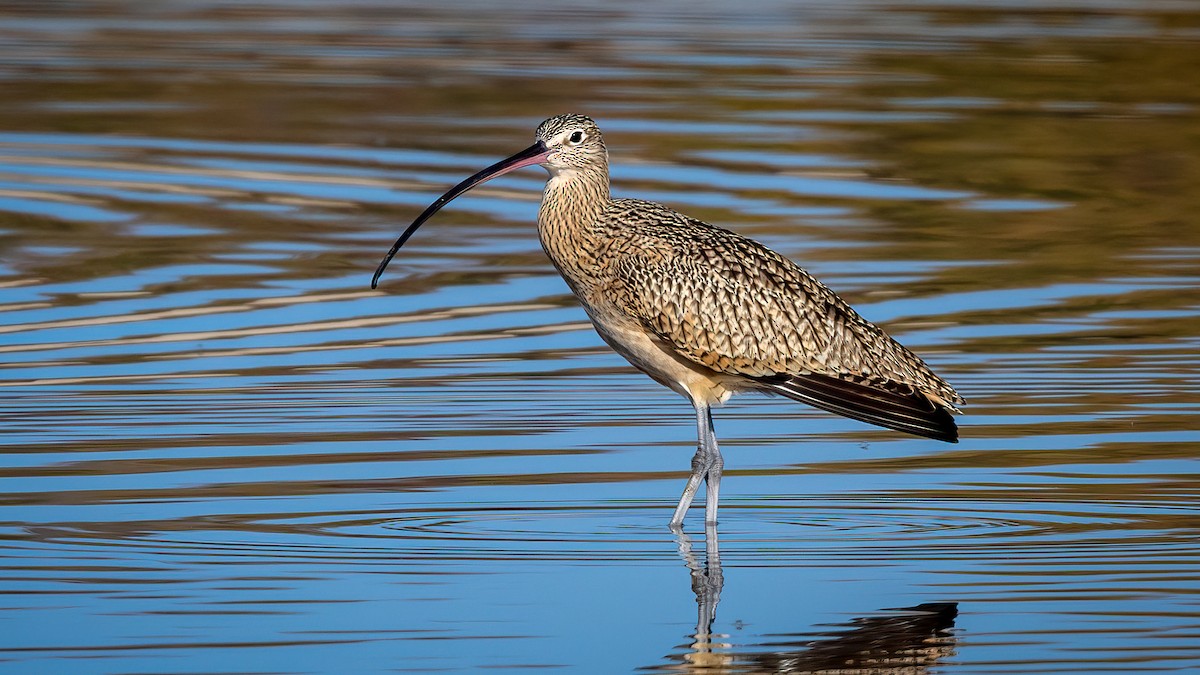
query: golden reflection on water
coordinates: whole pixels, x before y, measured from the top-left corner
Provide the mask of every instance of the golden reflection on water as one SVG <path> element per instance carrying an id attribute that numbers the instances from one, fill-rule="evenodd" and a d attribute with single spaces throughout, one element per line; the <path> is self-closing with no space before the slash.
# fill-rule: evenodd
<path id="1" fill-rule="evenodd" d="M 757 3 L 754 10 L 682 3 L 411 6 L 393 3 L 86 3 L 7 6 L 0 32 L 0 334 L 0 562 L 10 623 L 0 649 L 22 671 L 145 672 L 173 653 L 206 671 L 331 671 L 352 661 L 363 668 L 468 671 L 491 667 L 588 671 L 829 672 L 833 656 L 850 672 L 1132 672 L 1200 667 L 1194 641 L 1200 349 L 1200 192 L 1200 13 L 1184 2 L 1033 6 L 1022 3 Z M 685 551 L 664 527 L 692 453 L 688 408 L 603 347 L 539 248 L 531 226 L 542 177 L 532 170 L 488 185 L 421 231 L 384 291 L 367 290 L 372 269 L 401 226 L 447 185 L 526 144 L 537 121 L 568 109 L 592 114 L 607 133 L 617 194 L 650 198 L 758 238 L 800 262 L 937 366 L 969 398 L 962 445 L 944 449 L 777 401 L 738 399 L 717 416 L 729 463 L 720 550 L 709 534 L 704 557 Z M 596 647 L 597 626 L 627 626 L 620 649 Z"/>

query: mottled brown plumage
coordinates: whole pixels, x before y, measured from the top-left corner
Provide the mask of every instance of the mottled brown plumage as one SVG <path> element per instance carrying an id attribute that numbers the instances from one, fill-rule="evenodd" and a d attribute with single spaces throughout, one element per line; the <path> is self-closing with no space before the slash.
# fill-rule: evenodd
<path id="1" fill-rule="evenodd" d="M 742 235 L 689 218 L 655 202 L 610 198 L 607 152 L 599 129 L 590 118 L 571 114 L 548 119 L 538 129 L 534 146 L 467 179 L 440 198 L 405 231 L 376 273 L 376 280 L 396 250 L 437 209 L 474 185 L 522 166 L 538 163 L 550 172 L 538 217 L 538 231 L 543 248 L 578 298 L 604 340 L 643 372 L 690 399 L 696 408 L 700 441 L 689 482 L 671 524 L 678 526 L 702 477 L 708 481 L 707 520 L 714 521 L 722 461 L 712 432 L 709 408 L 739 391 L 759 391 L 783 395 L 855 419 L 935 439 L 956 441 L 958 432 L 951 414 L 963 399 L 921 359 L 858 314 L 828 288 L 791 261 Z"/>

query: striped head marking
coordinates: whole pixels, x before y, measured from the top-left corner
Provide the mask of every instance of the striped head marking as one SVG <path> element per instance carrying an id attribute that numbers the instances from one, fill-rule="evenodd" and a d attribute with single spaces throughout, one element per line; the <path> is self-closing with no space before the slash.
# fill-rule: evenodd
<path id="1" fill-rule="evenodd" d="M 583 115 L 569 113 L 549 118 L 540 124 L 535 135 L 537 140 L 545 145 L 550 151 L 543 166 L 553 174 L 564 171 L 585 169 L 599 164 L 607 166 L 607 153 L 600 130 L 592 119 Z"/>

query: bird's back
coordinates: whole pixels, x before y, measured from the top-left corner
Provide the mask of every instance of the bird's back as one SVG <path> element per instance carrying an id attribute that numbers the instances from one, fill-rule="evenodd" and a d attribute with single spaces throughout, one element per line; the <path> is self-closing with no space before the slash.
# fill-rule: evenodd
<path id="1" fill-rule="evenodd" d="M 686 217 L 657 203 L 620 199 L 612 201 L 596 221 L 606 245 L 597 255 L 604 269 L 605 293 L 618 308 L 683 357 L 718 373 L 743 377 L 745 388 L 767 390 L 868 422 L 945 440 L 957 438 L 950 410 L 962 399 L 948 383 L 934 373 L 921 359 L 857 313 L 837 295 L 796 264 L 747 237 Z"/>

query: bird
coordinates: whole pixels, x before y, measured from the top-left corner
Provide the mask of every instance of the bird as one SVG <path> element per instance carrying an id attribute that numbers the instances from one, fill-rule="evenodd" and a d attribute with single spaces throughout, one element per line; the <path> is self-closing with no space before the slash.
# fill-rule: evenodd
<path id="1" fill-rule="evenodd" d="M 958 442 L 955 418 L 964 399 L 920 358 L 856 312 L 834 292 L 791 260 L 741 234 L 697 220 L 655 202 L 611 197 L 608 152 L 599 127 L 589 116 L 569 113 L 548 118 L 537 127 L 533 145 L 464 179 L 432 203 L 403 231 L 378 266 L 371 281 L 372 290 L 397 252 L 426 221 L 456 197 L 491 179 L 525 167 L 540 165 L 549 173 L 537 217 L 537 232 L 543 249 L 582 306 L 600 337 L 616 352 L 655 381 L 687 398 L 695 410 L 698 440 L 689 477 L 668 526 L 678 532 L 702 481 L 706 486 L 705 523 L 716 524 L 723 464 L 710 410 L 741 392 L 758 392 L 779 395 L 856 420 L 940 441 Z"/>

